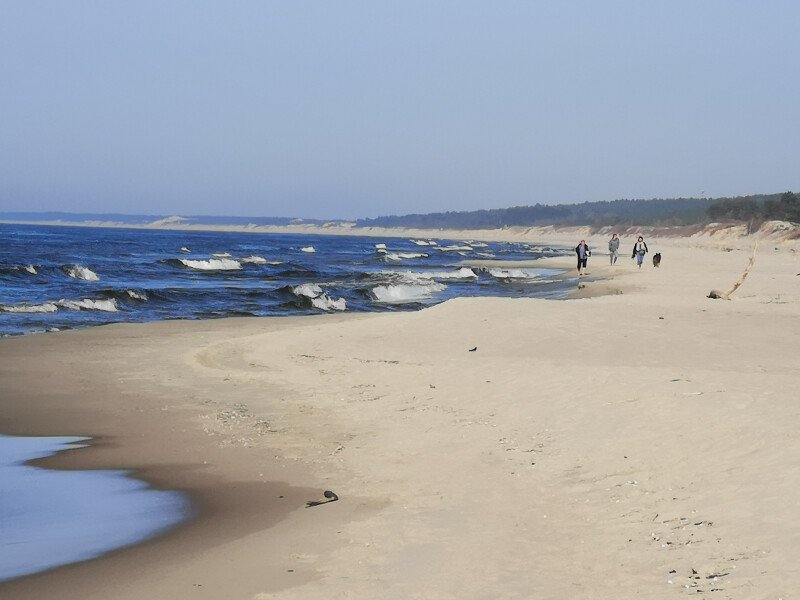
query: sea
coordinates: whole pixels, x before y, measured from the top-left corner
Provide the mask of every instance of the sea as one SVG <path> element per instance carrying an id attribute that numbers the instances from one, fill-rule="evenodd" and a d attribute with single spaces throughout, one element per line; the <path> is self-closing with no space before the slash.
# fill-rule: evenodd
<path id="1" fill-rule="evenodd" d="M 125 322 L 142 322 L 172 319 L 208 319 L 238 316 L 275 316 L 417 310 L 461 296 L 564 297 L 575 284 L 558 269 L 530 267 L 537 259 L 573 252 L 560 248 L 522 243 L 485 242 L 444 237 L 416 239 L 406 238 L 181 231 L 0 224 L 0 337 L 39 334 Z M 169 531 L 192 515 L 191 501 L 178 492 L 152 489 L 123 471 L 53 471 L 29 464 L 32 460 L 85 445 L 87 439 L 58 437 L 22 438 L 0 434 L 0 582 L 88 559 Z M 501 266 L 491 266 L 490 260 L 503 261 Z"/>
<path id="2" fill-rule="evenodd" d="M 231 232 L 209 232 L 0 224 L 0 336 L 49 332 L 122 322 L 140 322 L 173 319 L 206 319 L 237 316 L 275 316 L 374 311 L 417 310 L 458 296 L 564 297 L 573 284 L 558 277 L 560 271 L 546 268 L 470 267 L 470 262 L 490 260 L 525 261 L 564 253 L 566 249 L 522 243 L 487 242 L 446 238 L 422 239 Z"/>

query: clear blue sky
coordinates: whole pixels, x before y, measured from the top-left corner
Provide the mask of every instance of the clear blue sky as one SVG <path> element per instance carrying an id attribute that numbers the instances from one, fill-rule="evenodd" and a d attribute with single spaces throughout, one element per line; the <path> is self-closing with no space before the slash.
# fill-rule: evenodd
<path id="1" fill-rule="evenodd" d="M 800 3 L 791 1 L 507 1 L 365 0 L 361 2 L 301 1 L 79 1 L 1 0 L 0 5 L 0 211 L 47 210 L 173 214 L 213 214 L 334 218 L 640 197 L 715 196 L 800 189 Z"/>

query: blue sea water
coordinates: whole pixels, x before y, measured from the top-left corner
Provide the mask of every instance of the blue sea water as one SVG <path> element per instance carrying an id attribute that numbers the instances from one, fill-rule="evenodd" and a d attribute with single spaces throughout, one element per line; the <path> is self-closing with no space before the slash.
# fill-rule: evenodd
<path id="1" fill-rule="evenodd" d="M 307 314 L 340 311 L 414 310 L 458 296 L 520 296 L 561 297 L 567 292 L 567 283 L 551 278 L 557 272 L 550 269 L 468 269 L 461 263 L 477 259 L 526 260 L 563 253 L 564 249 L 536 247 L 520 243 L 486 243 L 441 239 L 431 240 L 250 233 L 196 232 L 0 224 L 0 336 L 74 328 L 116 322 L 138 322 L 169 319 L 196 319 L 251 315 L 255 316 Z"/>
<path id="2" fill-rule="evenodd" d="M 183 493 L 151 489 L 144 482 L 131 478 L 126 471 L 112 470 L 70 471 L 52 470 L 26 465 L 28 461 L 49 456 L 59 451 L 81 447 L 87 438 L 67 437 L 21 437 L 0 435 L 0 582 L 95 557 L 118 548 L 137 543 L 166 531 L 187 518 L 191 509 L 188 500 Z"/>

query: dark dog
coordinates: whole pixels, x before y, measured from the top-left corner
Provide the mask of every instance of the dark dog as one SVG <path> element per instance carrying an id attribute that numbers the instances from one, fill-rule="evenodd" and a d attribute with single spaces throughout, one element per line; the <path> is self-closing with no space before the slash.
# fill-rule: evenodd
<path id="1" fill-rule="evenodd" d="M 653 266 L 656 267 L 660 267 L 661 259 L 661 253 L 655 253 L 653 256 Z"/>

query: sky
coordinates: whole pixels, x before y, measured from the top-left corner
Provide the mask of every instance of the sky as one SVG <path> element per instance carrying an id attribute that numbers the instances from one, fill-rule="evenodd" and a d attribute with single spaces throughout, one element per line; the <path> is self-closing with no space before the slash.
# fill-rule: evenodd
<path id="1" fill-rule="evenodd" d="M 286 216 L 309 218 L 343 218 L 631 198 L 711 196 L 800 191 L 800 3 L 792 1 L 473 1 L 469 0 L 259 1 L 83 1 L 1 0 L 0 5 L 0 211 L 51 211 L 178 215 Z"/>

